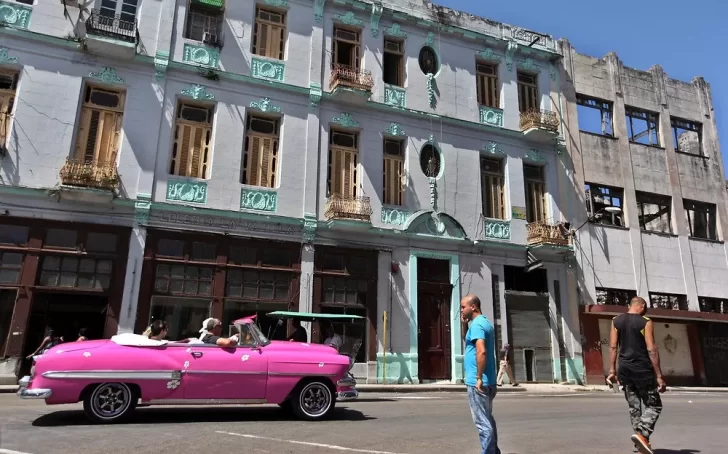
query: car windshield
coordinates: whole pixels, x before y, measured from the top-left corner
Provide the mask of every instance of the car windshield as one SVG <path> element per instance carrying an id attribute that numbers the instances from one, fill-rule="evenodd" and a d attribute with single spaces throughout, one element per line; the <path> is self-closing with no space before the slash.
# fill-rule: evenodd
<path id="1" fill-rule="evenodd" d="M 268 345 L 270 342 L 255 323 L 242 323 L 231 326 L 230 331 L 231 335 L 238 333 L 240 334 L 240 345 L 254 345 L 256 342 L 261 345 Z"/>

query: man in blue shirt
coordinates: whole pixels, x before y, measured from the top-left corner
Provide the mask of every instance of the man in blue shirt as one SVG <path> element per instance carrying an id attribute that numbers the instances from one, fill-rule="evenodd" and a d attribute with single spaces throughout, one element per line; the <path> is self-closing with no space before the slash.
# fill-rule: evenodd
<path id="1" fill-rule="evenodd" d="M 500 454 L 500 450 L 497 445 L 497 433 L 496 424 L 492 414 L 493 400 L 496 394 L 495 338 L 493 324 L 481 313 L 481 303 L 478 297 L 474 295 L 467 295 L 461 301 L 461 318 L 464 332 L 468 322 L 471 322 L 465 337 L 464 370 L 470 408 L 473 420 L 479 435 L 481 446 L 481 454 Z"/>

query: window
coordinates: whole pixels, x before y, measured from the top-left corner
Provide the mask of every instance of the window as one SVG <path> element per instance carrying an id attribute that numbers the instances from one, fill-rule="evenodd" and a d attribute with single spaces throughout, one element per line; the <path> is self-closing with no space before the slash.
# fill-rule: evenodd
<path id="1" fill-rule="evenodd" d="M 699 303 L 701 312 L 707 312 L 721 314 L 728 314 L 728 300 L 720 298 L 699 297 Z"/>
<path id="2" fill-rule="evenodd" d="M 113 17 L 118 15 L 120 20 L 133 23 L 135 22 L 138 5 L 139 0 L 101 0 L 101 4 L 99 10 L 101 16 L 108 17 Z"/>
<path id="3" fill-rule="evenodd" d="M 358 196 L 358 134 L 351 132 L 344 132 L 335 130 L 331 130 L 329 136 L 328 176 L 327 179 L 327 192 L 329 196 L 335 194 L 350 198 Z"/>
<path id="4" fill-rule="evenodd" d="M 17 290 L 13 289 L 0 289 L 0 352 L 5 352 L 4 347 L 9 335 L 10 331 L 12 318 L 15 305 Z"/>
<path id="5" fill-rule="evenodd" d="M 624 226 L 622 213 L 613 213 L 606 210 L 611 207 L 622 209 L 623 205 L 622 201 L 623 193 L 622 189 L 603 186 L 587 183 L 585 187 L 586 203 L 587 212 L 594 222 L 605 225 Z"/>
<path id="6" fill-rule="evenodd" d="M 384 41 L 383 68 L 383 81 L 387 84 L 403 87 L 404 85 L 404 59 L 403 48 L 404 44 L 402 41 L 385 38 Z"/>
<path id="7" fill-rule="evenodd" d="M 428 143 L 422 149 L 420 153 L 420 161 L 421 169 L 428 178 L 437 178 L 440 173 L 441 165 L 440 155 L 437 149 L 433 145 Z"/>
<path id="8" fill-rule="evenodd" d="M 672 233 L 671 208 L 671 198 L 667 196 L 637 192 L 636 196 L 639 220 L 640 228 L 646 231 L 652 231 L 666 233 Z"/>
<path id="9" fill-rule="evenodd" d="M 476 79 L 478 103 L 483 106 L 499 108 L 500 104 L 498 85 L 498 69 L 497 65 L 494 65 L 482 63 L 476 63 Z"/>
<path id="10" fill-rule="evenodd" d="M 659 146 L 658 125 L 658 114 L 627 106 L 625 107 L 626 115 L 626 119 L 628 131 L 628 136 L 630 141 L 646 145 Z"/>
<path id="11" fill-rule="evenodd" d="M 20 226 L 5 224 L 0 224 L 0 244 L 19 246 L 25 245 L 27 243 L 29 234 L 29 227 L 25 226 Z"/>
<path id="12" fill-rule="evenodd" d="M 540 108 L 537 79 L 536 75 L 525 73 L 518 70 L 517 75 L 519 110 L 522 113 L 534 110 L 539 110 Z"/>
<path id="13" fill-rule="evenodd" d="M 498 159 L 494 159 L 481 157 L 480 161 L 481 171 L 482 211 L 484 217 L 498 219 L 505 219 L 505 199 L 503 161 Z"/>
<path id="14" fill-rule="evenodd" d="M 675 118 L 671 118 L 671 124 L 674 150 L 685 153 L 701 156 L 702 154 L 701 147 L 702 125 L 691 121 Z"/>
<path id="15" fill-rule="evenodd" d="M 383 195 L 382 200 L 383 204 L 396 205 L 403 205 L 404 188 L 406 183 L 406 177 L 404 167 L 405 162 L 404 157 L 404 142 L 400 140 L 385 138 L 384 143 L 383 174 Z"/>
<path id="16" fill-rule="evenodd" d="M 714 204 L 703 203 L 689 200 L 684 200 L 684 207 L 688 223 L 689 233 L 691 237 L 713 240 L 717 240 L 717 235 L 716 208 Z"/>
<path id="17" fill-rule="evenodd" d="M 320 313 L 356 315 L 367 318 L 368 279 L 362 279 L 327 276 L 323 278 L 323 300 L 320 306 Z M 356 320 L 342 323 L 332 323 L 337 334 L 341 335 L 346 343 L 361 342 L 355 358 L 355 362 L 366 362 L 366 348 L 362 348 L 366 338 L 366 326 L 364 320 Z"/>
<path id="18" fill-rule="evenodd" d="M 156 269 L 154 292 L 172 295 L 203 295 L 207 296 L 212 295 L 212 287 L 214 272 L 214 267 L 205 267 L 181 264 L 157 264 Z"/>
<path id="19" fill-rule="evenodd" d="M 596 288 L 596 304 L 605 305 L 628 306 L 632 298 L 637 296 L 636 290 L 626 290 L 606 288 Z"/>
<path id="20" fill-rule="evenodd" d="M 172 175 L 185 176 L 204 179 L 208 178 L 209 161 L 211 152 L 212 122 L 213 108 L 179 102 L 176 113 L 175 134 L 169 172 Z"/>
<path id="21" fill-rule="evenodd" d="M 58 287 L 70 287 L 74 288 L 106 290 L 110 286 L 112 270 L 112 260 L 70 257 L 50 256 L 43 257 L 39 281 L 39 286 Z"/>
<path id="22" fill-rule="evenodd" d="M 288 302 L 290 299 L 290 290 L 293 273 L 285 271 L 259 271 L 251 269 L 228 269 L 226 277 L 226 287 L 225 296 L 227 297 L 257 300 L 275 300 Z"/>
<path id="23" fill-rule="evenodd" d="M 88 232 L 85 243 L 85 250 L 89 252 L 106 253 L 113 253 L 116 251 L 117 243 L 117 236 L 116 234 Z"/>
<path id="24" fill-rule="evenodd" d="M 20 281 L 20 273 L 24 256 L 22 253 L 0 252 L 0 285 L 5 284 L 18 284 Z M 0 342 L 2 342 L 1 338 Z"/>
<path id="25" fill-rule="evenodd" d="M 577 112 L 579 128 L 582 131 L 609 136 L 614 136 L 612 121 L 612 117 L 613 107 L 611 102 L 601 100 L 577 94 Z"/>
<path id="26" fill-rule="evenodd" d="M 231 265 L 236 265 L 251 268 L 291 268 L 298 263 L 298 257 L 296 251 L 289 249 L 282 249 L 279 244 L 273 244 L 269 247 L 256 248 L 246 244 L 232 244 L 229 249 L 228 262 Z"/>
<path id="27" fill-rule="evenodd" d="M 29 5 L 33 5 L 35 0 L 15 0 L 16 2 Z M 2 338 L 0 338 L 0 343 L 2 342 Z"/>
<path id="28" fill-rule="evenodd" d="M 191 2 L 189 8 L 184 38 L 206 43 L 215 46 L 221 46 L 223 30 L 222 28 L 223 20 L 223 12 L 219 9 L 206 7 L 201 5 L 196 2 Z"/>
<path id="29" fill-rule="evenodd" d="M 78 232 L 74 230 L 71 230 L 52 228 L 47 229 L 44 243 L 44 247 L 75 249 L 78 247 Z"/>
<path id="30" fill-rule="evenodd" d="M 11 118 L 16 94 L 18 78 L 18 73 L 13 71 L 0 70 L 0 148 L 4 147 L 9 139 Z"/>
<path id="31" fill-rule="evenodd" d="M 357 72 L 360 68 L 360 43 L 359 41 L 360 35 L 359 31 L 355 31 L 338 27 L 334 27 L 333 56 L 335 65 L 343 66 Z"/>
<path id="32" fill-rule="evenodd" d="M 167 323 L 168 329 L 168 333 L 167 338 L 175 340 L 189 338 L 198 338 L 200 335 L 199 330 L 202 323 L 210 315 L 210 298 L 194 298 L 159 296 L 153 296 L 151 303 L 149 324 L 159 319 Z"/>
<path id="33" fill-rule="evenodd" d="M 546 207 L 545 186 L 542 167 L 529 165 L 523 165 L 526 194 L 526 208 L 527 222 L 543 222 L 546 218 Z"/>
<path id="34" fill-rule="evenodd" d="M 121 139 L 121 134 L 125 97 L 125 92 L 86 85 L 81 115 L 79 123 L 74 154 L 74 159 L 81 162 L 92 163 L 101 166 L 116 163 Z"/>
<path id="35" fill-rule="evenodd" d="M 252 44 L 252 52 L 253 54 L 275 59 L 283 60 L 285 52 L 285 41 L 286 25 L 285 27 L 286 14 L 282 12 L 274 11 L 256 7 L 256 18 L 254 26 Z"/>
<path id="36" fill-rule="evenodd" d="M 279 157 L 279 119 L 274 119 L 250 115 L 247 119 L 247 134 L 244 147 L 242 183 L 255 186 L 275 188 L 277 184 L 277 173 Z"/>
<path id="37" fill-rule="evenodd" d="M 418 60 L 421 71 L 425 74 L 436 74 L 438 70 L 439 66 L 439 62 L 436 53 L 432 47 L 426 46 L 421 49 L 419 53 Z"/>
<path id="38" fill-rule="evenodd" d="M 658 309 L 679 310 L 687 310 L 687 300 L 685 295 L 680 295 L 656 293 L 650 293 L 650 307 Z"/>

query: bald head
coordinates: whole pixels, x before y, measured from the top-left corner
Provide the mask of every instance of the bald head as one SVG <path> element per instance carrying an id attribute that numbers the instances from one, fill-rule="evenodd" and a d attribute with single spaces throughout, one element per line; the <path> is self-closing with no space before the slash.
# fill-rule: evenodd
<path id="1" fill-rule="evenodd" d="M 464 321 L 469 321 L 481 314 L 481 302 L 477 295 L 469 294 L 462 298 L 461 303 L 461 319 Z"/>
<path id="2" fill-rule="evenodd" d="M 643 315 L 646 313 L 647 305 L 645 299 L 641 297 L 635 296 L 630 301 L 629 308 L 628 312 L 631 313 Z"/>

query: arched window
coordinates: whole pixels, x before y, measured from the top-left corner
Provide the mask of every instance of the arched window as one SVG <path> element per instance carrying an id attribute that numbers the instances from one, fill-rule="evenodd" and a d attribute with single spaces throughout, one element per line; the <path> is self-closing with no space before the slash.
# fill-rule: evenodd
<path id="1" fill-rule="evenodd" d="M 422 149 L 420 153 L 420 163 L 423 173 L 430 178 L 435 178 L 439 175 L 441 167 L 441 161 L 440 154 L 434 146 L 430 144 L 426 144 Z"/>

